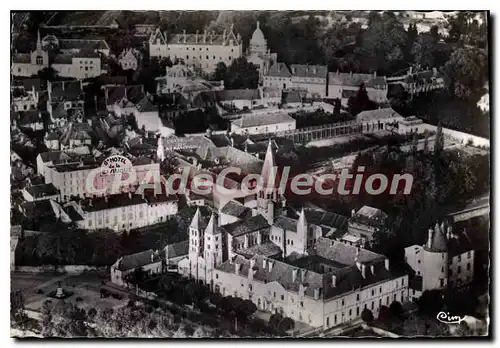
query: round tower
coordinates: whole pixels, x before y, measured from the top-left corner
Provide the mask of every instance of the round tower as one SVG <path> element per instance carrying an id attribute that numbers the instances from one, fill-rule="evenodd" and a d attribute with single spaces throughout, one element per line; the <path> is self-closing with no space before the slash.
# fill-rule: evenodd
<path id="1" fill-rule="evenodd" d="M 435 227 L 428 230 L 428 239 L 423 249 L 422 261 L 423 263 L 422 272 L 422 290 L 443 289 L 447 287 L 448 277 L 448 242 L 446 236 L 446 232 L 444 224 L 440 226 L 436 223 Z"/>

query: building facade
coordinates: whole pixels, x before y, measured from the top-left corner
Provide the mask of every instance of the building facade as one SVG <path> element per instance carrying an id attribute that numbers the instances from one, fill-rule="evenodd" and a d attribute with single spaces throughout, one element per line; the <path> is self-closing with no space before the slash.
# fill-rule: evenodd
<path id="1" fill-rule="evenodd" d="M 224 30 L 223 34 L 217 34 L 205 31 L 203 33 L 187 34 L 185 31 L 181 34 L 169 34 L 158 29 L 151 35 L 149 42 L 149 49 L 150 57 L 156 57 L 160 58 L 169 57 L 173 60 L 178 59 L 182 59 L 187 66 L 200 69 L 206 73 L 210 73 L 214 72 L 218 63 L 222 62 L 227 66 L 231 65 L 232 61 L 243 56 L 241 36 L 233 32 L 233 26 L 228 30 Z"/>

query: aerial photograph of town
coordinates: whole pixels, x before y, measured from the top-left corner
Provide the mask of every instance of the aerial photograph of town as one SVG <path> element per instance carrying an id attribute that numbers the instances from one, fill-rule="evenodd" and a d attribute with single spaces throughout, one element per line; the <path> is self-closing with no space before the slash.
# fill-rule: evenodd
<path id="1" fill-rule="evenodd" d="M 134 11 L 130 10 L 62 11 L 10 11 L 10 337 L 15 338 L 201 338 L 224 339 L 265 338 L 447 338 L 456 337 L 491 338 L 490 151 L 490 11 L 351 10 L 277 11 Z"/>

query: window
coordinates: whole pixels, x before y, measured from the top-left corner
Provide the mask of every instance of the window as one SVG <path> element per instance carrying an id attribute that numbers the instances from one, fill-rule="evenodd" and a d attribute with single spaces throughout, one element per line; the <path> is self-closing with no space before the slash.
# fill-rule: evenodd
<path id="1" fill-rule="evenodd" d="M 443 287 L 444 285 L 444 279 L 441 278 L 440 281 L 440 286 Z"/>
<path id="2" fill-rule="evenodd" d="M 326 318 L 326 322 L 327 328 L 330 324 L 329 323 L 329 317 Z"/>
<path id="3" fill-rule="evenodd" d="M 379 299 L 379 306 L 382 306 L 382 299 Z"/>
<path id="4" fill-rule="evenodd" d="M 253 284 L 249 284 L 248 289 L 249 287 L 250 292 L 251 291 L 253 290 L 252 285 Z"/>
<path id="5" fill-rule="evenodd" d="M 444 272 L 444 267 L 441 267 L 441 272 Z"/>
<path id="6" fill-rule="evenodd" d="M 381 295 L 382 291 L 382 287 L 379 287 L 379 292 Z"/>
<path id="7" fill-rule="evenodd" d="M 349 309 L 349 316 L 353 315 L 352 314 L 352 309 Z"/>
<path id="8" fill-rule="evenodd" d="M 216 273 L 216 279 L 219 279 L 218 273 Z"/>
<path id="9" fill-rule="evenodd" d="M 276 298 L 276 292 L 273 292 L 273 297 Z"/>
<path id="10" fill-rule="evenodd" d="M 356 296 L 356 300 L 359 301 L 360 299 L 360 297 L 358 293 Z"/>
<path id="11" fill-rule="evenodd" d="M 360 310 L 358 306 L 356 309 L 356 316 L 359 316 L 360 312 L 359 314 Z"/>
<path id="12" fill-rule="evenodd" d="M 341 304 L 343 307 L 344 305 L 344 299 L 342 299 Z"/>
<path id="13" fill-rule="evenodd" d="M 470 263 L 467 263 L 467 269 L 468 271 L 472 268 L 471 267 Z"/>
<path id="14" fill-rule="evenodd" d="M 281 295 L 281 300 L 284 301 L 284 295 Z"/>
<path id="15" fill-rule="evenodd" d="M 461 262 L 461 255 L 458 255 L 458 262 Z"/>
<path id="16" fill-rule="evenodd" d="M 401 283 L 402 286 L 404 286 L 404 278 L 402 278 Z"/>
<path id="17" fill-rule="evenodd" d="M 467 254 L 467 258 L 470 259 L 471 257 L 471 251 L 468 251 Z"/>
<path id="18" fill-rule="evenodd" d="M 335 313 L 334 318 L 334 324 L 338 323 L 337 322 L 337 316 Z"/>
<path id="19" fill-rule="evenodd" d="M 300 301 L 300 304 L 301 308 L 304 308 L 304 304 L 303 301 Z"/>
<path id="20" fill-rule="evenodd" d="M 189 59 L 189 55 L 186 55 L 186 59 Z"/>
<path id="21" fill-rule="evenodd" d="M 209 58 L 208 54 L 206 57 L 207 61 Z M 207 66 L 208 68 L 208 65 Z"/>
<path id="22" fill-rule="evenodd" d="M 214 61 L 216 58 L 215 54 L 213 57 Z"/>
<path id="23" fill-rule="evenodd" d="M 451 278 L 452 274 L 453 274 L 451 268 L 449 271 L 449 275 Z"/>
<path id="24" fill-rule="evenodd" d="M 418 260 L 417 263 L 420 264 L 421 262 L 421 260 Z"/>
<path id="25" fill-rule="evenodd" d="M 461 266 L 458 266 L 457 269 L 457 273 L 460 274 L 461 272 Z"/>

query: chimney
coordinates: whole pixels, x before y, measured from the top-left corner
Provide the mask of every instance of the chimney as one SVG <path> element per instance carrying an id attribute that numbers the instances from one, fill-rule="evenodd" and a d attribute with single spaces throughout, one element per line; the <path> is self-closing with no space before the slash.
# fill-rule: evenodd
<path id="1" fill-rule="evenodd" d="M 257 235 L 257 243 L 258 245 L 262 244 L 262 236 L 260 232 L 258 232 Z"/>
<path id="2" fill-rule="evenodd" d="M 314 299 L 317 300 L 319 299 L 320 289 L 321 288 L 315 288 L 314 291 Z"/>
<path id="3" fill-rule="evenodd" d="M 295 282 L 297 279 L 298 269 L 293 269 L 292 272 L 292 282 Z"/>
<path id="4" fill-rule="evenodd" d="M 198 37 L 199 33 L 198 35 L 199 31 L 197 29 L 195 39 L 195 43 L 198 43 Z"/>
<path id="5" fill-rule="evenodd" d="M 253 269 L 255 266 L 255 262 L 256 262 L 254 258 L 250 260 L 250 269 Z"/>
<path id="6" fill-rule="evenodd" d="M 428 235 L 427 248 L 429 248 L 429 250 L 432 246 L 432 241 L 434 230 L 431 228 L 430 227 L 428 231 Z"/>
<path id="7" fill-rule="evenodd" d="M 145 194 L 144 190 L 143 190 L 141 195 L 143 200 L 145 199 Z"/>
<path id="8" fill-rule="evenodd" d="M 263 259 L 263 265 L 264 271 L 267 267 L 267 259 Z"/>
<path id="9" fill-rule="evenodd" d="M 273 225 L 274 221 L 274 203 L 273 201 L 269 201 L 267 205 L 267 210 L 268 219 L 267 219 L 269 224 L 272 225 Z"/>
<path id="10" fill-rule="evenodd" d="M 375 269 L 374 265 L 371 265 L 370 267 L 370 271 L 372 275 L 375 275 Z"/>
<path id="11" fill-rule="evenodd" d="M 238 275 L 239 275 L 240 266 L 239 264 L 235 262 L 235 274 Z"/>
<path id="12" fill-rule="evenodd" d="M 269 261 L 268 264 L 269 268 L 269 272 L 271 272 L 273 267 L 273 261 Z"/>
<path id="13" fill-rule="evenodd" d="M 244 247 L 245 249 L 249 247 L 249 238 L 247 234 L 245 235 L 244 236 Z"/>
<path id="14" fill-rule="evenodd" d="M 210 35 L 210 44 L 214 43 L 213 42 L 214 31 L 212 31 Z"/>
<path id="15" fill-rule="evenodd" d="M 352 78 L 352 71 L 350 71 L 350 75 Z"/>
<path id="16" fill-rule="evenodd" d="M 337 285 L 337 277 L 334 273 L 332 276 L 332 287 L 336 287 Z"/>
<path id="17" fill-rule="evenodd" d="M 366 278 L 366 266 L 365 264 L 361 264 L 361 269 L 362 277 L 365 278 Z"/>
<path id="18" fill-rule="evenodd" d="M 373 75 L 375 79 L 377 77 L 377 73 L 375 70 Z"/>
<path id="19" fill-rule="evenodd" d="M 385 260 L 385 266 L 386 270 L 390 271 L 388 270 L 390 270 L 389 260 L 387 257 Z"/>
<path id="20" fill-rule="evenodd" d="M 351 217 L 353 217 L 356 213 L 355 209 L 352 209 L 351 212 Z"/>
<path id="21" fill-rule="evenodd" d="M 231 146 L 234 147 L 234 139 L 235 138 L 231 137 Z"/>
<path id="22" fill-rule="evenodd" d="M 128 193 L 129 199 L 132 199 L 132 193 L 129 191 Z"/>
<path id="23" fill-rule="evenodd" d="M 207 32 L 208 31 L 204 30 L 203 39 L 203 43 L 206 43 L 206 40 Z"/>
<path id="24" fill-rule="evenodd" d="M 183 42 L 186 43 L 186 38 L 187 38 L 186 34 L 186 30 L 183 30 Z"/>
<path id="25" fill-rule="evenodd" d="M 155 262 L 154 261 L 154 254 L 152 251 L 151 256 L 151 263 Z"/>
<path id="26" fill-rule="evenodd" d="M 450 226 L 448 226 L 447 231 L 447 238 L 449 241 L 452 237 L 452 227 Z"/>

